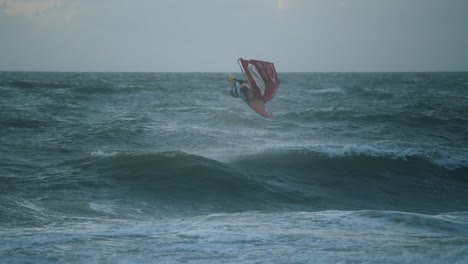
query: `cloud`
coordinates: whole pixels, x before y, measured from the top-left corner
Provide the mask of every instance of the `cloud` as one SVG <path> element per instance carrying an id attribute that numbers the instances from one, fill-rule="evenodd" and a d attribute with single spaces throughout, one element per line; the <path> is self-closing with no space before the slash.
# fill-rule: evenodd
<path id="1" fill-rule="evenodd" d="M 69 20 L 77 14 L 76 6 L 74 1 L 57 0 L 0 0 L 0 15 L 15 16 L 22 16 L 26 17 L 35 18 L 46 15 L 55 17 L 60 16 L 64 18 L 65 20 Z"/>
<path id="2" fill-rule="evenodd" d="M 29 17 L 38 15 L 48 10 L 55 8 L 60 5 L 61 0 L 42 0 L 44 1 L 36 0 L 37 1 L 31 0 L 27 1 L 15 0 L 0 0 L 0 5 L 4 11 L 5 14 L 9 16 L 14 16 L 18 15 L 29 16 Z"/>

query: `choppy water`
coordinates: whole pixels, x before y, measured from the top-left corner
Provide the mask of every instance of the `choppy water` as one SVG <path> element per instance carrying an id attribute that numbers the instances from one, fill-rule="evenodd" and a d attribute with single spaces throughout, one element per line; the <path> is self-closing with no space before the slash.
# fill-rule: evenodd
<path id="1" fill-rule="evenodd" d="M 280 73 L 281 84 L 277 96 L 267 105 L 275 114 L 275 119 L 263 119 L 240 100 L 229 97 L 226 73 L 13 73 L 3 72 L 0 76 L 0 262 L 27 263 L 172 263 L 176 262 L 211 263 L 466 263 L 468 259 L 468 73 Z"/>

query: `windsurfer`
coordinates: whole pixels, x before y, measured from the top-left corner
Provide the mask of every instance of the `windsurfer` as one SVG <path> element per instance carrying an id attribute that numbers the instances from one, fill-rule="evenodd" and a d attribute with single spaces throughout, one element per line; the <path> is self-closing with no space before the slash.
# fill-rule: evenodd
<path id="1" fill-rule="evenodd" d="M 229 76 L 229 81 L 232 87 L 231 86 L 230 95 L 236 98 L 240 98 L 239 97 L 245 101 L 249 101 L 254 99 L 254 96 L 247 82 L 243 80 L 239 80 L 232 76 Z"/>

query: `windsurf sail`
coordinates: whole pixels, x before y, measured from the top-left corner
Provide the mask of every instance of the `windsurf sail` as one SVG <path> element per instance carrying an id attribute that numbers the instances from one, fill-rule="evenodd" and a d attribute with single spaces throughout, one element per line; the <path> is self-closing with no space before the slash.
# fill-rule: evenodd
<path id="1" fill-rule="evenodd" d="M 246 60 L 241 58 L 237 60 L 256 98 L 264 103 L 270 101 L 275 95 L 279 86 L 280 82 L 276 71 L 273 63 L 259 60 Z"/>

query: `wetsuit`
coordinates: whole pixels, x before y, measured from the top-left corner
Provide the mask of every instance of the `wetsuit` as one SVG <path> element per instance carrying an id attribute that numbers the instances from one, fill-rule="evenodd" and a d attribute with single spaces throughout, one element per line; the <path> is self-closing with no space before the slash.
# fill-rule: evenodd
<path id="1" fill-rule="evenodd" d="M 250 89 L 242 85 L 247 82 L 241 80 L 237 80 L 235 84 L 236 85 L 232 87 L 231 91 L 231 95 L 234 97 L 239 98 L 239 97 L 244 100 L 249 100 L 252 98 L 249 98 Z"/>

